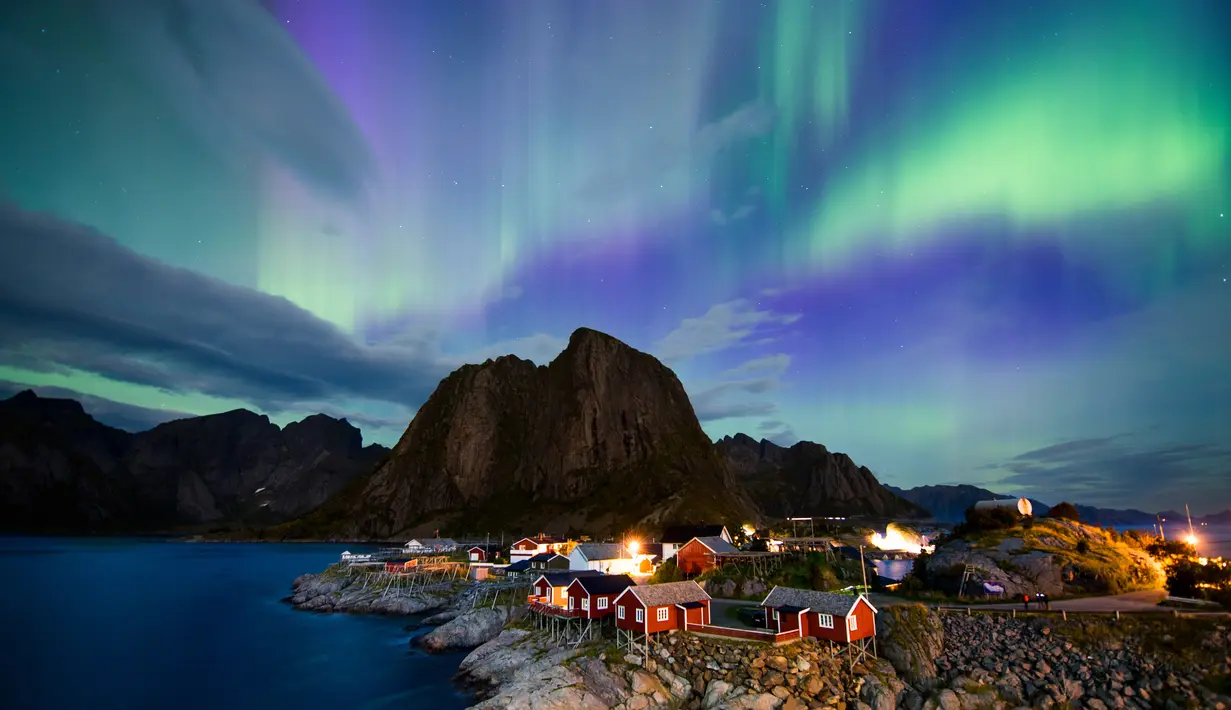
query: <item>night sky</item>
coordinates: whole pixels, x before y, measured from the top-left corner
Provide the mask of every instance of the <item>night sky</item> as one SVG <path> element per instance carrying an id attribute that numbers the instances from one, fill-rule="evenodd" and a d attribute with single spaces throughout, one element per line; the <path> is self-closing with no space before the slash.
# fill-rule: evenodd
<path id="1" fill-rule="evenodd" d="M 1038 498 L 1153 510 L 1191 503 L 1195 513 L 1231 507 L 1231 2 L 1204 2 L 861 2 L 430 0 L 11 0 L 0 6 L 0 390 L 78 396 L 102 420 L 134 429 L 179 416 L 250 407 L 282 423 L 319 411 L 350 418 L 372 440 L 391 445 L 441 377 L 459 365 L 510 352 L 545 364 L 579 325 L 603 330 L 666 361 L 682 378 L 706 430 L 716 437 L 741 431 L 786 445 L 805 438 L 847 453 L 893 485 L 966 482 Z"/>

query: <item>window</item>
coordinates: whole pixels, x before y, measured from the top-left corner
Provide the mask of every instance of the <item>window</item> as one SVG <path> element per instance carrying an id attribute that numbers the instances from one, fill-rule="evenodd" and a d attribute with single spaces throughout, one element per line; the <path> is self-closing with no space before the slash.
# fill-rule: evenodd
<path id="1" fill-rule="evenodd" d="M 602 610 L 607 609 L 609 601 L 607 597 L 599 597 L 597 600 L 597 609 Z"/>
<path id="2" fill-rule="evenodd" d="M 582 598 L 581 605 L 581 609 L 588 611 L 589 609 L 589 597 L 584 597 L 586 598 Z"/>
<path id="3" fill-rule="evenodd" d="M 661 607 L 657 609 L 657 621 L 662 622 L 668 621 L 669 617 L 669 608 L 665 607 Z"/>
<path id="4" fill-rule="evenodd" d="M 568 598 L 568 595 L 567 590 L 562 590 L 560 597 L 561 597 L 561 604 L 563 605 L 567 602 Z"/>
<path id="5" fill-rule="evenodd" d="M 638 608 L 635 613 L 635 621 L 639 623 L 644 622 L 644 609 Z"/>
<path id="6" fill-rule="evenodd" d="M 853 615 L 849 617 L 849 627 L 852 632 L 858 630 L 857 621 L 857 617 Z"/>
<path id="7" fill-rule="evenodd" d="M 833 616 L 829 614 L 818 614 L 818 625 L 822 628 L 828 628 L 830 629 L 834 628 L 834 623 Z"/>
<path id="8" fill-rule="evenodd" d="M 625 619 L 625 609 L 622 605 L 617 608 L 617 618 L 621 620 Z"/>
<path id="9" fill-rule="evenodd" d="M 776 621 L 779 619 L 779 611 L 775 609 L 772 614 L 772 618 Z"/>
<path id="10" fill-rule="evenodd" d="M 569 599 L 568 607 L 571 609 L 575 609 L 576 607 L 576 598 L 574 597 Z"/>

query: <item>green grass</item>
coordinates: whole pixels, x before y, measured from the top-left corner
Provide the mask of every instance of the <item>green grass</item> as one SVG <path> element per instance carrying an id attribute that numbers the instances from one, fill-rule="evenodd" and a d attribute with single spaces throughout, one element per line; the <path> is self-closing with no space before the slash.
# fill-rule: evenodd
<path id="1" fill-rule="evenodd" d="M 1041 552 L 1051 554 L 1076 573 L 1068 591 L 1074 594 L 1115 594 L 1144 589 L 1159 589 L 1164 581 L 1162 568 L 1137 542 L 1136 538 L 1100 528 L 1070 521 L 1037 517 L 1032 524 L 1005 529 L 970 532 L 962 537 L 975 548 L 988 549 L 995 548 L 1005 539 L 1019 538 L 1024 542 L 1018 554 Z M 1020 571 L 1020 566 L 1011 561 L 997 562 L 1001 568 L 1010 572 Z"/>

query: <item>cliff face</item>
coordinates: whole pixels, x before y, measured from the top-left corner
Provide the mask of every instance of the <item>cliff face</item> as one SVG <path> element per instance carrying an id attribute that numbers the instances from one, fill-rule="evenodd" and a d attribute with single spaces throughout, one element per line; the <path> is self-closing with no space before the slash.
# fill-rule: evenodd
<path id="1" fill-rule="evenodd" d="M 880 517 L 921 517 L 927 512 L 899 497 L 880 484 L 869 469 L 857 465 L 845 454 L 829 452 L 824 446 L 810 442 L 800 442 L 789 448 L 781 447 L 767 440 L 757 441 L 743 433 L 718 440 L 717 449 L 727 460 L 737 480 L 766 515 L 777 517 L 829 515 L 864 515 Z"/>
<path id="2" fill-rule="evenodd" d="M 662 521 L 694 522 L 749 519 L 755 512 L 701 428 L 681 383 L 672 371 L 652 357 L 594 330 L 578 329 L 561 355 L 545 367 L 509 355 L 480 365 L 466 365 L 446 378 L 419 411 L 383 465 L 361 484 L 357 484 L 287 534 L 296 535 L 328 534 L 351 537 L 387 537 L 417 529 L 445 528 L 456 533 L 519 529 L 616 531 L 630 525 L 652 526 Z"/>
<path id="3" fill-rule="evenodd" d="M 243 410 L 170 422 L 135 435 L 98 423 L 73 400 L 41 398 L 25 391 L 0 404 L 0 528 L 25 531 L 140 531 L 206 523 L 274 522 L 303 513 L 321 504 L 349 481 L 370 470 L 387 450 L 379 446 L 363 447 L 360 432 L 346 421 L 318 415 L 280 429 L 266 417 Z"/>

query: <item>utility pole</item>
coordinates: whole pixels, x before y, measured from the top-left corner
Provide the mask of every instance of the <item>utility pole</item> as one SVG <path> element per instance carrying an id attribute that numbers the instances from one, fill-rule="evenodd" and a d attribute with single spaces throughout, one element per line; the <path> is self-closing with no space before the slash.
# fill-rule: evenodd
<path id="1" fill-rule="evenodd" d="M 868 591 L 866 568 L 866 564 L 864 558 L 864 545 L 860 544 L 860 554 L 861 568 L 863 583 L 863 588 L 862 593 L 867 593 Z"/>

